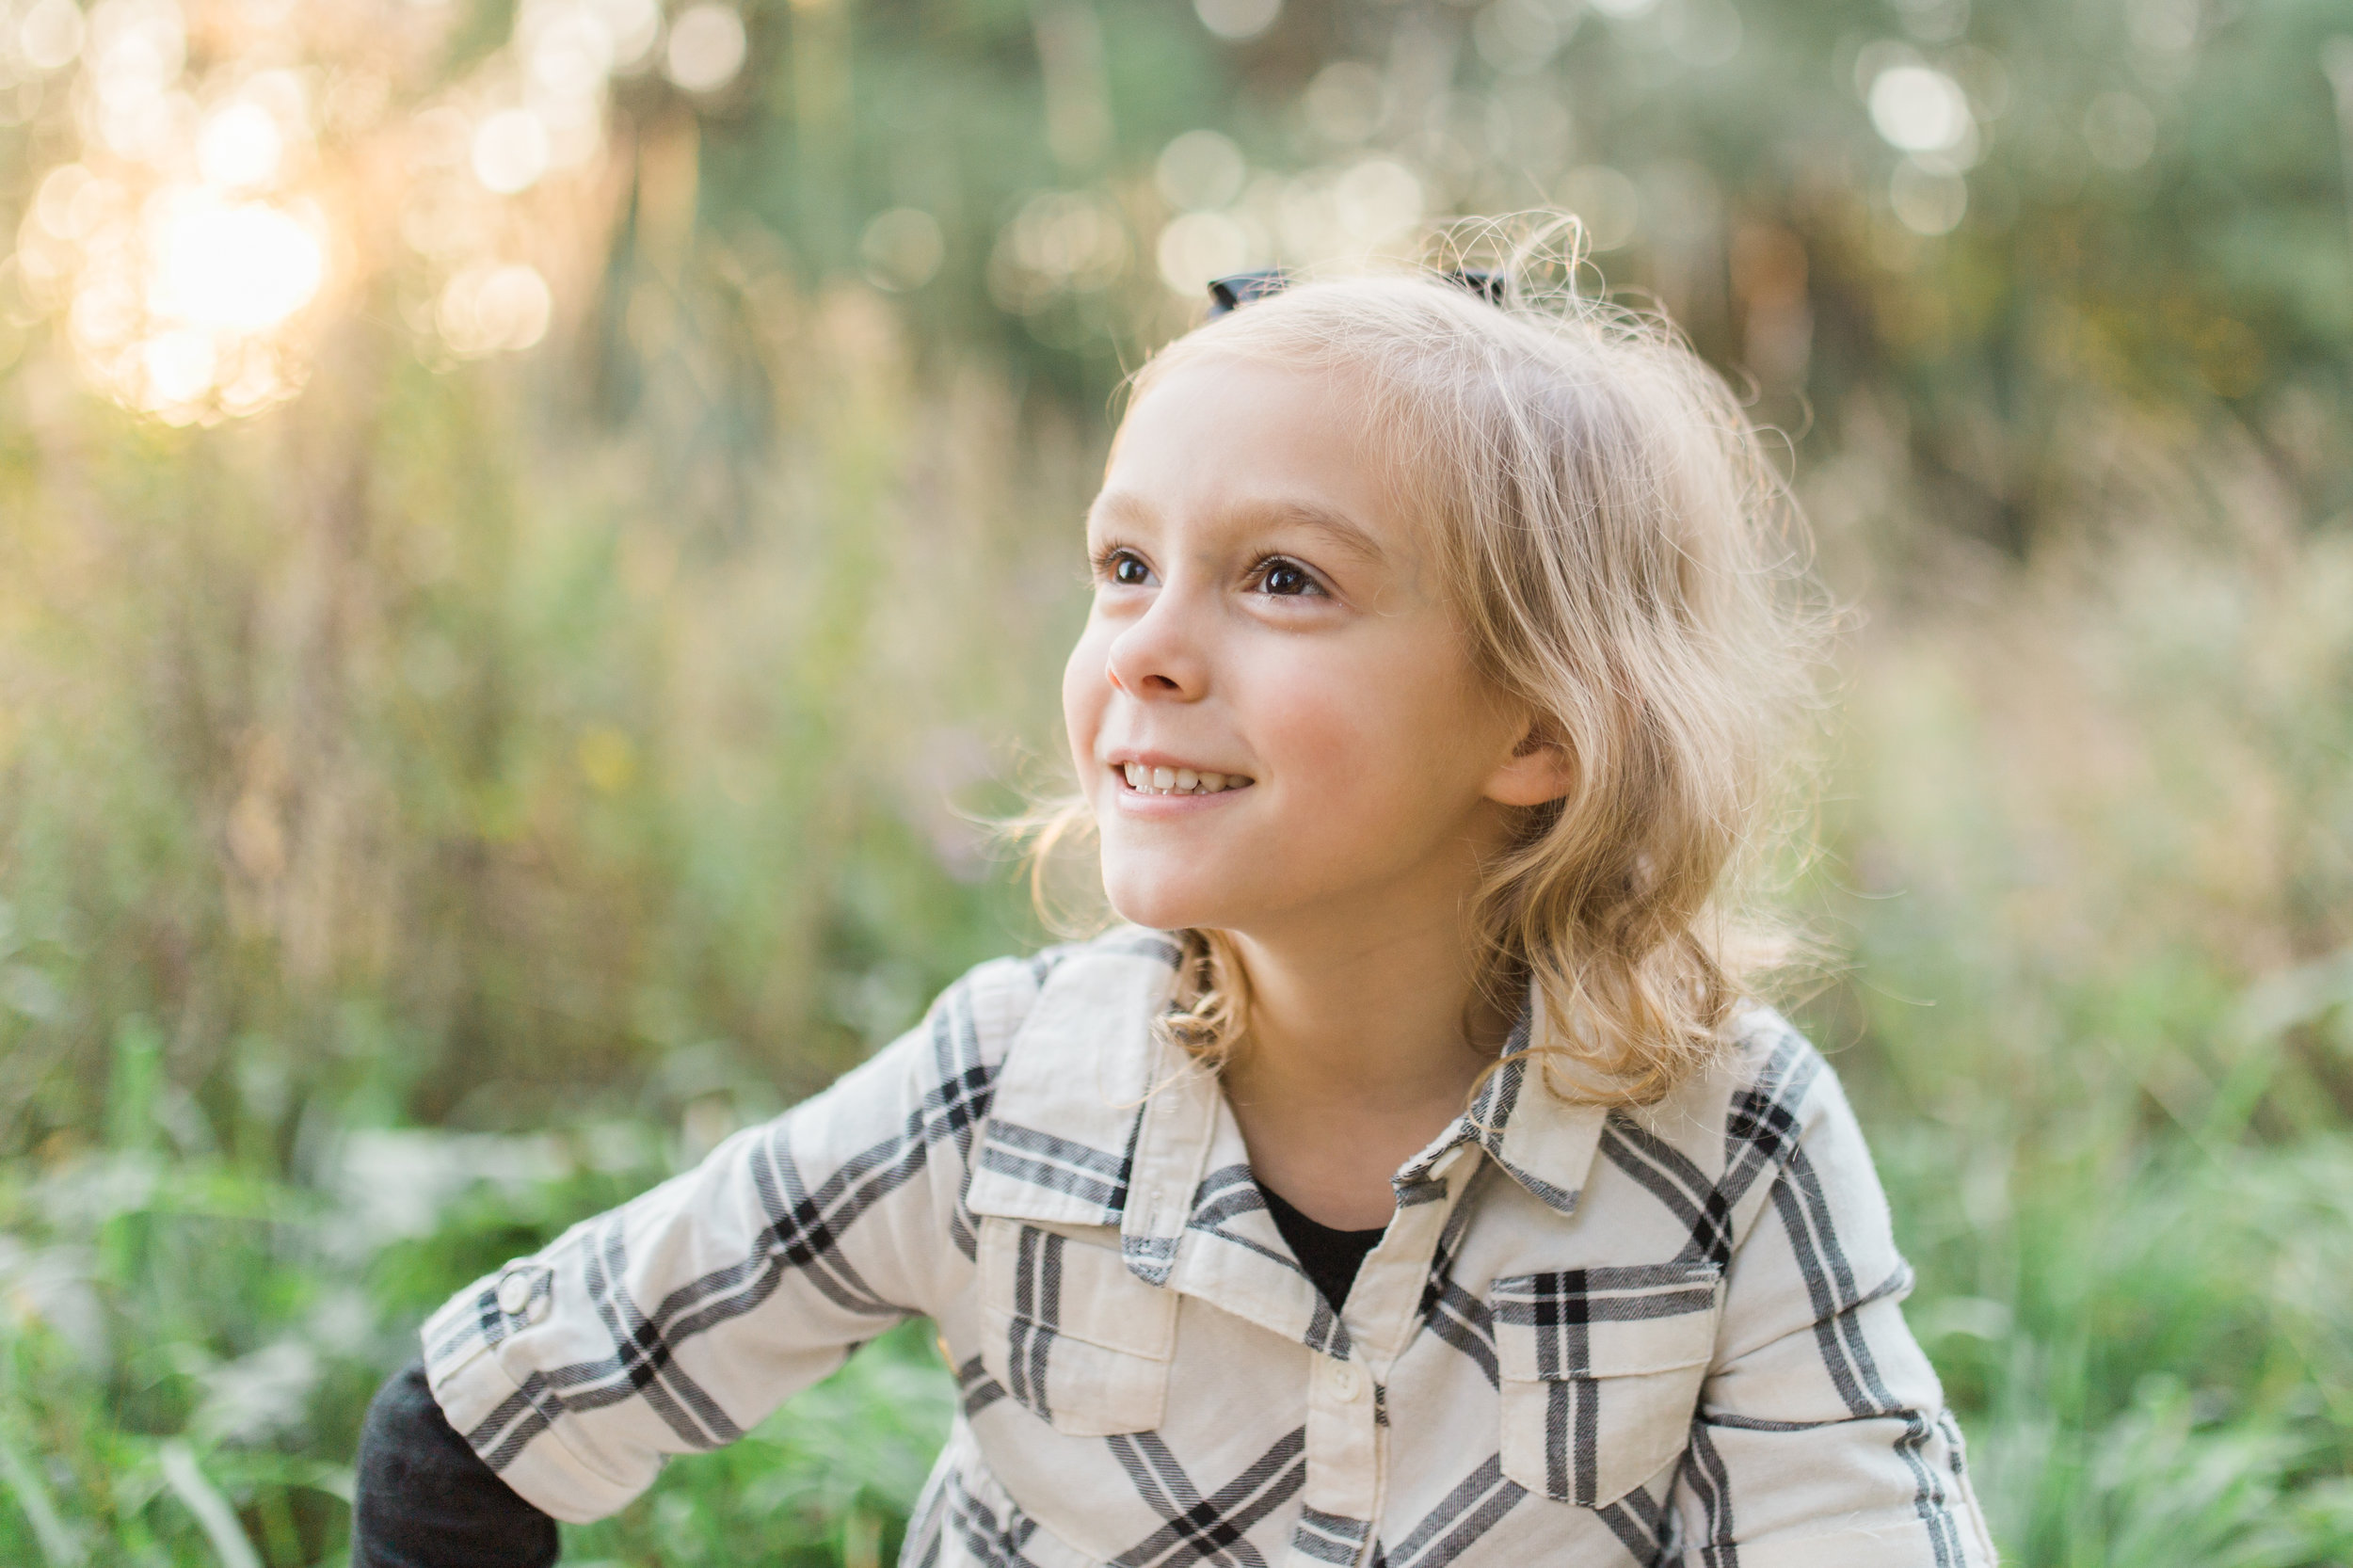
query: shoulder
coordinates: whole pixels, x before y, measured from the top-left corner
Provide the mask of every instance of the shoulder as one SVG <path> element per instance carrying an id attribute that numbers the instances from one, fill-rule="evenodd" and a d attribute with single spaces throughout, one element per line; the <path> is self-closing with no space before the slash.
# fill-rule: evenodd
<path id="1" fill-rule="evenodd" d="M 1891 1248 L 1886 1203 L 1870 1154 L 1836 1074 L 1819 1051 L 1778 1013 L 1761 1006 L 1743 1011 L 1727 1025 L 1727 1048 L 1713 1066 L 1696 1075 L 1655 1105 L 1610 1110 L 1598 1144 L 1604 1165 L 1627 1179 L 1626 1191 L 1646 1190 L 1684 1217 L 1707 1250 L 1728 1259 L 1769 1214 L 1775 1213 L 1797 1247 L 1801 1237 L 1840 1237 L 1836 1244 L 1857 1256 Z"/>
<path id="2" fill-rule="evenodd" d="M 1826 1128 L 1851 1127 L 1852 1116 L 1834 1070 L 1817 1048 L 1777 1010 L 1759 1004 L 1741 1009 L 1725 1026 L 1726 1048 L 1711 1066 L 1690 1077 L 1657 1104 L 1613 1112 L 1612 1120 L 1685 1149 L 1706 1167 L 1776 1169 L 1785 1165 Z"/>
<path id="3" fill-rule="evenodd" d="M 1165 1002 L 1181 953 L 1175 937 L 1160 932 L 1124 925 L 1089 940 L 1055 945 L 1030 955 L 998 958 L 979 965 L 950 985 L 934 1003 L 928 1020 L 935 1034 L 946 1031 L 965 1034 L 971 1058 L 996 1070 L 1017 1049 L 1025 1058 L 1080 1050 L 1096 1055 L 1109 1040 L 1142 1036 Z"/>
<path id="4" fill-rule="evenodd" d="M 1010 1117 L 1035 1128 L 1096 1133 L 1107 1117 L 1128 1115 L 1149 1089 L 1154 1018 L 1172 984 L 1179 950 L 1160 933 L 1123 928 L 1095 939 L 984 962 L 940 992 L 920 1022 L 840 1079 L 822 1095 L 787 1113 L 798 1148 L 858 1151 L 884 1128 L 891 1138 L 930 1144 L 948 1139 L 966 1153 L 984 1124 L 1000 1124 Z"/>

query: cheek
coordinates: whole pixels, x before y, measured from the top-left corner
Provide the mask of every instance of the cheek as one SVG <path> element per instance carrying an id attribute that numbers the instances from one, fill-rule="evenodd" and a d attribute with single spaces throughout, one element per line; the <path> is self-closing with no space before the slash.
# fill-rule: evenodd
<path id="1" fill-rule="evenodd" d="M 1303 668 L 1263 693 L 1262 731 L 1277 748 L 1285 774 L 1307 786 L 1331 813 L 1336 829 L 1347 816 L 1364 825 L 1433 810 L 1452 811 L 1466 808 L 1478 791 L 1479 758 L 1489 738 L 1473 696 L 1419 660 L 1389 660 L 1332 669 Z"/>
<path id="2" fill-rule="evenodd" d="M 1270 693 L 1258 706 L 1261 732 L 1279 776 L 1312 782 L 1318 791 L 1347 790 L 1366 782 L 1368 755 L 1378 747 L 1378 737 L 1368 726 L 1376 715 L 1365 713 L 1363 697 L 1344 687 L 1299 680 Z"/>
<path id="3" fill-rule="evenodd" d="M 1109 691 L 1102 637 L 1091 620 L 1066 660 L 1062 687 L 1063 709 L 1067 738 L 1082 785 L 1093 776 L 1093 751 Z"/>
<path id="4" fill-rule="evenodd" d="M 1315 774 L 1323 786 L 1369 780 L 1394 770 L 1401 759 L 1390 754 L 1401 741 L 1416 736 L 1420 704 L 1411 678 L 1383 663 L 1309 657 L 1270 665 L 1253 684 L 1253 727 L 1270 748 L 1292 766 Z"/>

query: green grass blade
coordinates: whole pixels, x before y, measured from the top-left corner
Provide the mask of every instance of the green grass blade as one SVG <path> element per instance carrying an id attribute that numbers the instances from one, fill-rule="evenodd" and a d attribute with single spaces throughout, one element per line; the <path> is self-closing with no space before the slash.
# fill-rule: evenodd
<path id="1" fill-rule="evenodd" d="M 192 1451 L 184 1442 L 166 1443 L 161 1453 L 162 1471 L 168 1484 L 197 1520 L 210 1541 L 224 1568 L 264 1568 L 260 1556 L 248 1540 L 229 1503 L 204 1475 Z"/>
<path id="2" fill-rule="evenodd" d="M 80 1568 L 87 1555 L 82 1543 L 60 1517 L 45 1484 L 11 1441 L 0 1436 L 0 1473 L 16 1496 L 50 1568 Z"/>

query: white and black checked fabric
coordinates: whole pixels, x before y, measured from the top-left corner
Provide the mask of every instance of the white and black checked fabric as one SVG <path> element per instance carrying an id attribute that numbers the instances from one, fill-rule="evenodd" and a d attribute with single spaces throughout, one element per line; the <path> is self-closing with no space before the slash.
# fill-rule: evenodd
<path id="1" fill-rule="evenodd" d="M 1529 1562 L 1776 1568 L 1988 1568 L 1993 1558 L 1935 1377 L 1899 1315 L 1910 1283 L 1861 1134 L 1827 1064 L 1772 1013 L 1746 1015 L 1732 1064 L 1644 1112 L 1567 1105 L 1507 1064 L 1463 1118 L 1396 1176 L 1399 1209 L 1337 1314 L 1297 1267 L 1263 1203 L 1217 1082 L 1152 1037 L 1176 960 L 1166 937 L 1128 929 L 1089 944 L 981 967 L 941 997 L 923 1024 L 820 1096 L 721 1145 L 698 1167 L 461 1292 L 424 1330 L 432 1390 L 458 1432 L 530 1502 L 568 1521 L 604 1516 L 644 1490 L 666 1455 L 726 1444 L 895 1320 L 929 1315 L 960 1384 L 963 1410 L 918 1512 L 903 1560 L 919 1568 L 1502 1568 Z"/>

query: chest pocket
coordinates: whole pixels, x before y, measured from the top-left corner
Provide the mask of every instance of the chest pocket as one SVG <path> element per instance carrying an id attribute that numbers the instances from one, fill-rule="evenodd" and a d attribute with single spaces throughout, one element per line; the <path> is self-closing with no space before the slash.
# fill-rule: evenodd
<path id="1" fill-rule="evenodd" d="M 1690 1260 L 1651 1265 L 1569 1270 L 1497 1278 L 1488 1299 L 1500 1374 L 1501 1468 L 1513 1481 L 1554 1500 L 1588 1508 L 1607 1507 L 1666 1468 L 1683 1452 L 1713 1352 L 1721 1297 L 1721 1266 L 1711 1261 Z"/>
<path id="2" fill-rule="evenodd" d="M 1117 1251 L 1118 1232 L 1109 1227 L 1073 1227 L 1097 1232 L 1103 1242 L 993 1215 L 980 1220 L 978 1252 L 983 1367 L 1013 1399 L 1061 1432 L 1078 1437 L 1153 1431 L 1162 1423 L 1176 1326 L 1176 1295 L 1135 1278 Z"/>

